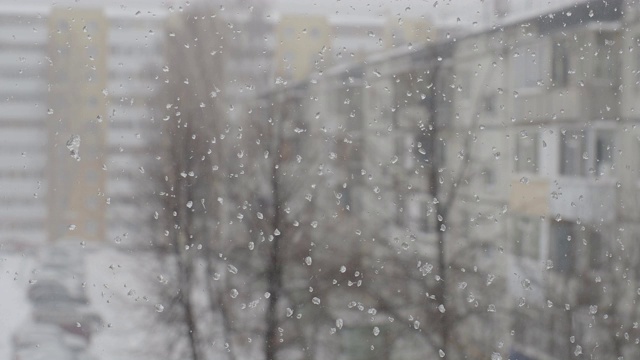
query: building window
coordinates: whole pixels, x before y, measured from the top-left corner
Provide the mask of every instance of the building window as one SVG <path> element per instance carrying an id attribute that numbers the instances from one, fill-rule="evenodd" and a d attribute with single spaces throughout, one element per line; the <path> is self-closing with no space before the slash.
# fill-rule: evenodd
<path id="1" fill-rule="evenodd" d="M 496 184 L 496 177 L 495 173 L 493 169 L 489 167 L 485 167 L 482 172 L 481 175 L 482 175 L 483 185 L 490 190 L 494 189 Z"/>
<path id="2" fill-rule="evenodd" d="M 580 270 L 596 270 L 602 268 L 605 260 L 606 256 L 602 239 L 601 229 L 597 230 L 593 227 L 567 221 L 552 222 L 551 229 L 551 242 L 549 248 L 549 257 L 553 262 L 554 270 L 565 274 L 574 273 Z"/>
<path id="3" fill-rule="evenodd" d="M 530 217 L 523 217 L 517 216 L 514 220 L 514 230 L 513 235 L 514 255 L 525 258 L 528 258 L 536 260 L 540 258 L 540 239 L 539 241 L 540 233 L 540 223 L 536 218 Z"/>
<path id="4" fill-rule="evenodd" d="M 588 154 L 586 154 L 586 142 L 585 135 L 583 130 L 562 130 L 560 141 L 560 174 L 568 176 L 585 176 L 587 166 L 585 165 L 588 158 Z"/>
<path id="5" fill-rule="evenodd" d="M 538 86 L 538 82 L 542 81 L 545 73 L 545 63 L 544 44 L 540 42 L 529 46 L 523 46 L 516 50 L 514 54 L 513 70 L 514 86 L 516 89 L 525 88 L 532 88 Z"/>
<path id="6" fill-rule="evenodd" d="M 594 77 L 598 78 L 611 79 L 613 78 L 615 68 L 617 65 L 612 58 L 614 53 L 613 49 L 613 45 L 615 42 L 610 34 L 602 33 L 597 35 L 597 52 L 595 58 L 595 62 Z"/>
<path id="7" fill-rule="evenodd" d="M 485 113 L 490 114 L 494 114 L 496 110 L 496 95 L 494 94 L 485 94 L 482 99 L 483 107 Z"/>
<path id="8" fill-rule="evenodd" d="M 530 173 L 534 174 L 537 173 L 538 167 L 538 148 L 539 136 L 537 132 L 533 132 L 528 134 L 526 132 L 522 132 L 516 139 L 516 151 L 515 166 L 516 172 L 523 173 Z"/>
<path id="9" fill-rule="evenodd" d="M 553 84 L 557 87 L 566 87 L 568 83 L 569 65 L 569 54 L 567 50 L 567 45 L 565 41 L 561 41 L 556 44 L 553 48 L 552 57 L 552 80 Z"/>
<path id="10" fill-rule="evenodd" d="M 606 176 L 612 173 L 614 162 L 614 138 L 615 134 L 613 130 L 609 129 L 600 129 L 596 130 L 595 139 L 595 168 L 597 172 L 597 176 Z"/>
<path id="11" fill-rule="evenodd" d="M 575 268 L 575 256 L 573 244 L 577 243 L 573 233 L 573 224 L 567 221 L 553 222 L 551 228 L 551 243 L 549 247 L 549 258 L 553 263 L 553 268 L 555 271 L 567 274 L 572 272 Z"/>

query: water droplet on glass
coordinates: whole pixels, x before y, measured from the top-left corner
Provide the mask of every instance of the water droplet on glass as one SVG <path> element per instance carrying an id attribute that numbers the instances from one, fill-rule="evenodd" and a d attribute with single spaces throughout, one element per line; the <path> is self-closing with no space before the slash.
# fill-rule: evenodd
<path id="1" fill-rule="evenodd" d="M 66 146 L 68 149 L 72 158 L 78 161 L 80 161 L 79 151 L 80 143 L 80 136 L 76 135 L 72 135 L 68 141 L 66 142 Z"/>
<path id="2" fill-rule="evenodd" d="M 227 266 L 227 270 L 232 274 L 236 274 L 238 273 L 238 269 L 234 266 L 230 264 Z"/>

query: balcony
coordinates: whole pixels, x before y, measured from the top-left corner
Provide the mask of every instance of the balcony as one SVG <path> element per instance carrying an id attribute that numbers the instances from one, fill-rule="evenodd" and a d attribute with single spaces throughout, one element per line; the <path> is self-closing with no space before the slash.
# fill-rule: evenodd
<path id="1" fill-rule="evenodd" d="M 584 121 L 584 119 L 600 118 L 613 119 L 620 115 L 619 108 L 614 87 L 606 79 L 593 79 L 588 81 L 581 81 L 566 88 L 546 90 L 541 88 L 527 89 L 520 91 L 513 101 L 514 117 L 520 121 L 524 120 L 543 121 L 551 119 Z"/>
<path id="2" fill-rule="evenodd" d="M 587 222 L 604 221 L 611 221 L 615 219 L 616 215 L 616 188 L 615 181 L 611 179 L 573 178 L 558 178 L 551 187 L 549 207 L 550 213 L 554 216 L 558 215 L 567 220 L 575 220 L 580 219 Z"/>
<path id="3" fill-rule="evenodd" d="M 599 179 L 580 177 L 560 177 L 556 179 L 533 179 L 525 184 L 515 178 L 511 180 L 510 203 L 510 208 L 519 213 L 534 216 L 549 216 L 554 217 L 559 216 L 565 220 L 575 220 L 580 219 L 587 222 L 604 221 L 614 220 L 616 213 L 616 204 L 617 198 L 615 180 L 611 179 Z"/>

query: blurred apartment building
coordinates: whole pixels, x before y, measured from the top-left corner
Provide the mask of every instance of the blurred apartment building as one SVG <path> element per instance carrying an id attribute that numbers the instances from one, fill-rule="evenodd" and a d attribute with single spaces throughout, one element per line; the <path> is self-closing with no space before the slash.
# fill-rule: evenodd
<path id="1" fill-rule="evenodd" d="M 0 194 L 1 210 L 0 237 L 4 243 L 30 244 L 67 237 L 73 237 L 89 242 L 124 234 L 141 219 L 136 209 L 135 178 L 143 171 L 140 156 L 149 153 L 144 144 L 145 128 L 152 123 L 151 108 L 153 99 L 160 83 L 157 76 L 161 71 L 163 60 L 163 24 L 166 8 L 145 12 L 121 8 L 44 6 L 26 5 L 0 5 L 0 92 L 2 99 L 0 106 Z"/>
<path id="2" fill-rule="evenodd" d="M 533 6 L 513 9 L 510 16 L 497 17 L 494 25 L 448 40 L 444 39 L 412 50 L 395 50 L 343 65 L 331 66 L 324 74 L 263 95 L 266 104 L 276 103 L 274 118 L 293 122 L 312 131 L 329 132 L 332 146 L 323 150 L 338 161 L 322 165 L 340 205 L 342 217 L 362 217 L 379 224 L 387 224 L 390 239 L 413 238 L 419 251 L 433 255 L 437 231 L 434 205 L 457 193 L 446 223 L 449 254 L 470 255 L 463 250 L 479 245 L 465 266 L 497 275 L 503 285 L 484 294 L 507 317 L 467 324 L 456 336 L 469 345 L 487 326 L 493 330 L 478 346 L 503 342 L 502 357 L 514 359 L 564 359 L 583 356 L 597 358 L 614 353 L 619 358 L 637 355 L 637 324 L 632 320 L 637 308 L 640 202 L 638 195 L 638 115 L 640 32 L 640 8 L 636 2 L 615 1 L 566 2 L 548 9 Z M 429 180 L 423 172 L 435 163 L 439 168 L 439 176 Z M 436 200 L 429 191 L 432 180 L 443 183 Z M 497 351 L 469 346 L 467 353 Z M 468 175 L 458 175 L 466 158 Z M 437 139 L 429 140 L 427 133 L 437 131 Z M 460 275 L 451 270 L 449 282 Z"/>

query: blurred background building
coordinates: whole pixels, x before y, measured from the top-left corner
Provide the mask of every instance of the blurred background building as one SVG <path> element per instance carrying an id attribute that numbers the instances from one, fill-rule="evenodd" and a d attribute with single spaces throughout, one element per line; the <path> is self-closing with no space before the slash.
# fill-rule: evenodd
<path id="1" fill-rule="evenodd" d="M 0 116 L 3 129 L 0 133 L 3 145 L 0 179 L 4 206 L 0 229 L 3 240 L 17 244 L 31 244 L 72 236 L 91 241 L 99 241 L 116 234 L 122 234 L 136 220 L 135 194 L 132 175 L 141 171 L 137 157 L 146 152 L 141 136 L 151 120 L 150 105 L 159 82 L 157 76 L 163 64 L 163 13 L 131 13 L 115 8 L 57 8 L 49 6 L 0 6 L 2 34 L 1 72 L 2 110 Z"/>

